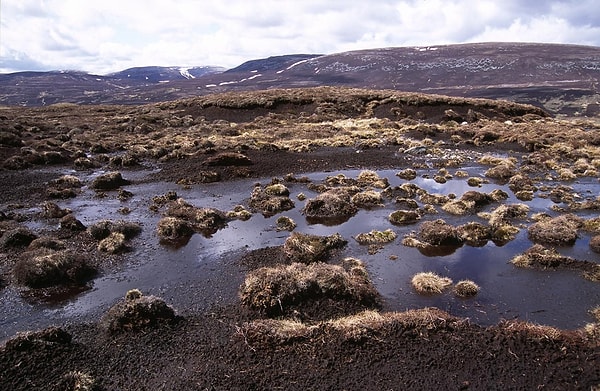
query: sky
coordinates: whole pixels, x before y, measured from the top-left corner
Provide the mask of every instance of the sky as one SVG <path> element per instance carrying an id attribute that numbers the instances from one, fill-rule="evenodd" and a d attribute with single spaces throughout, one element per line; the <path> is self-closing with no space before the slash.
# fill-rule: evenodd
<path id="1" fill-rule="evenodd" d="M 537 0 L 407 0 L 403 1 L 381 0 L 116 0 L 0 0 L 0 73 L 30 70 L 79 70 L 97 74 L 106 74 L 137 66 L 219 66 L 231 68 L 249 60 L 294 53 L 329 54 L 359 49 L 483 42 L 533 42 L 562 43 L 600 46 L 600 0 L 553 1 Z"/>

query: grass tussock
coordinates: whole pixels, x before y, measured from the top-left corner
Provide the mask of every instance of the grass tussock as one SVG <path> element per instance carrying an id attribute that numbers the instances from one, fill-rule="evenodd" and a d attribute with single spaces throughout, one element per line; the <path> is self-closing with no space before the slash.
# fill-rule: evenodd
<path id="1" fill-rule="evenodd" d="M 476 296 L 479 293 L 480 287 L 474 282 L 470 280 L 460 280 L 454 287 L 454 292 L 456 296 L 464 298 Z"/>
<path id="2" fill-rule="evenodd" d="M 456 329 L 469 324 L 466 320 L 453 317 L 447 313 L 436 308 L 427 307 L 403 312 L 390 312 L 382 313 L 372 310 L 366 310 L 356 314 L 328 320 L 313 324 L 309 324 L 293 320 L 281 319 L 261 319 L 246 323 L 238 328 L 237 335 L 243 337 L 246 343 L 253 345 L 280 345 L 302 341 L 329 339 L 338 337 L 345 341 L 358 341 L 370 338 L 383 338 L 400 330 L 415 330 L 420 335 L 449 328 Z"/>
<path id="3" fill-rule="evenodd" d="M 500 328 L 510 331 L 512 333 L 520 333 L 524 334 L 528 337 L 537 340 L 541 340 L 558 341 L 562 339 L 569 338 L 567 334 L 559 329 L 549 326 L 534 324 L 529 322 L 517 320 L 503 321 L 499 325 Z"/>
<path id="4" fill-rule="evenodd" d="M 327 261 L 334 250 L 344 247 L 348 242 L 338 233 L 327 236 L 323 236 L 294 232 L 285 240 L 283 247 L 283 252 L 292 262 L 309 263 Z"/>
<path id="5" fill-rule="evenodd" d="M 343 187 L 339 188 L 334 188 L 318 195 L 314 198 L 308 200 L 302 210 L 307 219 L 315 222 L 342 219 L 348 218 L 356 214 L 358 209 L 352 201 L 352 195 L 357 193 L 353 187 Z"/>
<path id="6" fill-rule="evenodd" d="M 425 221 L 419 226 L 418 236 L 419 240 L 434 246 L 458 246 L 462 245 L 463 241 L 456 227 L 452 226 L 441 219 L 430 221 Z"/>
<path id="7" fill-rule="evenodd" d="M 582 219 L 574 215 L 563 215 L 553 218 L 540 220 L 529 226 L 528 233 L 529 238 L 535 243 L 555 245 L 573 245 L 576 241 L 578 237 L 578 229 L 583 224 Z"/>
<path id="8" fill-rule="evenodd" d="M 104 316 L 101 321 L 102 326 L 110 333 L 115 333 L 140 330 L 150 327 L 155 327 L 161 324 L 167 324 L 175 322 L 178 319 L 173 308 L 160 298 L 153 296 L 144 296 L 139 290 L 135 289 L 127 292 L 125 298 L 111 307 Z"/>
<path id="9" fill-rule="evenodd" d="M 358 243 L 363 245 L 370 244 L 381 244 L 388 243 L 393 241 L 397 238 L 397 234 L 391 229 L 388 229 L 384 231 L 373 230 L 367 233 L 361 233 L 356 236 L 355 239 Z"/>
<path id="10" fill-rule="evenodd" d="M 87 260 L 71 251 L 65 250 L 54 251 L 47 249 L 40 249 L 25 254 L 18 260 L 13 269 L 13 273 L 17 282 L 31 288 L 43 288 L 62 285 L 83 285 L 95 275 L 98 271 Z"/>
<path id="11" fill-rule="evenodd" d="M 452 285 L 452 280 L 447 277 L 442 277 L 432 272 L 421 272 L 423 273 L 418 273 L 411 278 L 411 283 L 413 287 L 418 293 L 425 294 L 439 294 Z"/>
<path id="12" fill-rule="evenodd" d="M 345 267 L 320 263 L 307 264 L 295 263 L 273 267 L 265 267 L 249 272 L 240 289 L 240 298 L 242 303 L 251 308 L 264 311 L 268 314 L 277 314 L 286 312 L 289 306 L 302 303 L 307 300 L 316 300 L 324 298 L 345 299 L 364 304 L 373 304 L 377 302 L 378 294 L 369 278 L 366 270 L 361 262 L 357 260 L 348 260 Z"/>

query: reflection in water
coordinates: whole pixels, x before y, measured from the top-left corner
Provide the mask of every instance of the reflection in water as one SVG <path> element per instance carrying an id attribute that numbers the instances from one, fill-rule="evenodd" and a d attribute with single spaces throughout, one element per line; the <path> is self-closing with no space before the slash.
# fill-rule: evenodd
<path id="1" fill-rule="evenodd" d="M 14 288 L 6 288 L 0 292 L 0 298 L 5 305 L 0 321 L 1 337 L 23 330 L 66 320 L 96 319 L 129 289 L 138 288 L 148 294 L 157 294 L 170 301 L 177 309 L 202 310 L 220 300 L 235 300 L 236 292 L 221 291 L 213 285 L 223 273 L 232 273 L 230 277 L 234 282 L 243 278 L 240 272 L 225 271 L 233 261 L 223 255 L 283 244 L 289 233 L 276 231 L 276 218 L 284 214 L 298 223 L 295 231 L 320 235 L 339 233 L 349 242 L 342 255 L 356 257 L 364 261 L 376 286 L 385 300 L 386 310 L 403 310 L 428 306 L 435 306 L 484 325 L 494 324 L 503 319 L 519 318 L 533 322 L 571 329 L 581 327 L 592 320 L 586 312 L 598 304 L 599 285 L 583 279 L 576 270 L 546 271 L 518 269 L 508 263 L 511 258 L 533 245 L 527 238 L 526 228 L 522 227 L 516 239 L 500 246 L 492 242 L 478 243 L 479 248 L 468 245 L 421 250 L 401 245 L 402 238 L 416 231 L 419 223 L 407 226 L 395 226 L 389 222 L 388 215 L 399 206 L 387 199 L 384 206 L 361 210 L 348 220 L 325 223 L 306 220 L 301 211 L 303 203 L 294 198 L 302 192 L 308 199 L 317 195 L 303 183 L 286 183 L 296 204 L 296 208 L 271 217 L 255 214 L 247 221 L 234 220 L 208 238 L 197 234 L 178 246 L 161 245 L 155 231 L 162 214 L 148 210 L 153 197 L 172 190 L 194 206 L 216 208 L 227 212 L 239 204 L 246 205 L 256 180 L 241 180 L 236 182 L 204 184 L 185 189 L 169 183 L 153 183 L 133 184 L 125 187 L 135 195 L 126 202 L 119 201 L 115 194 L 96 199 L 94 192 L 86 188 L 77 198 L 63 201 L 59 206 L 71 209 L 86 226 L 102 219 L 124 219 L 142 223 L 143 233 L 133 241 L 135 250 L 127 255 L 124 264 L 93 281 L 93 288 L 57 305 L 27 304 Z M 409 283 L 413 275 L 425 271 L 431 271 L 457 282 L 463 279 L 474 280 L 481 288 L 480 294 L 470 299 L 458 299 L 450 291 L 438 296 L 422 296 L 415 293 Z M 511 195 L 505 203 L 520 203 L 505 184 L 485 183 L 479 188 L 468 187 L 465 179 L 451 179 L 443 184 L 419 176 L 411 182 L 431 193 L 454 194 L 458 199 L 465 191 L 474 190 L 487 193 L 499 188 Z M 360 245 L 353 238 L 361 232 L 392 229 L 399 238 L 370 255 L 368 246 Z M 600 262 L 599 256 L 589 250 L 589 235 L 583 233 L 574 246 L 558 250 L 574 258 Z M 437 207 L 438 214 L 425 215 L 422 220 L 442 218 L 454 226 L 473 221 L 486 222 L 475 215 L 450 216 Z M 530 214 L 544 211 L 551 214 L 552 201 L 543 197 L 528 202 Z M 600 183 L 590 180 L 576 184 L 575 188 L 583 194 L 598 194 Z M 388 179 L 392 187 L 407 182 L 395 176 L 395 170 L 381 170 L 377 174 Z M 315 183 L 335 173 L 315 173 L 307 176 Z M 485 168 L 472 167 L 467 169 L 470 176 L 481 176 Z M 359 170 L 338 171 L 351 178 L 357 178 Z M 190 297 L 190 287 L 196 292 L 204 292 L 204 297 Z M 118 212 L 125 205 L 132 212 L 125 216 Z M 481 211 L 490 211 L 499 204 L 491 204 Z M 32 226 L 38 227 L 39 223 L 33 220 Z"/>

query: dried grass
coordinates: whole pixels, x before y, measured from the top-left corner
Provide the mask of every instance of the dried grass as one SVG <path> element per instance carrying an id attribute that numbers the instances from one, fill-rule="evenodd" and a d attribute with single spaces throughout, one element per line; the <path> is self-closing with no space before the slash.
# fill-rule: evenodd
<path id="1" fill-rule="evenodd" d="M 411 278 L 411 283 L 413 287 L 418 293 L 425 294 L 437 294 L 441 293 L 450 286 L 452 285 L 452 280 L 447 277 L 442 277 L 432 272 L 421 272 L 423 273 L 418 273 Z"/>

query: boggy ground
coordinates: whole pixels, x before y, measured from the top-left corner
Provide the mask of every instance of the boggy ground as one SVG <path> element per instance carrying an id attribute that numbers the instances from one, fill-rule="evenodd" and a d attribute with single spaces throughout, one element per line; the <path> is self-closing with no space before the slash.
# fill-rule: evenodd
<path id="1" fill-rule="evenodd" d="M 485 328 L 433 308 L 391 313 L 377 300 L 357 300 L 351 295 L 310 295 L 275 314 L 241 304 L 238 282 L 224 273 L 217 283 L 227 297 L 203 314 L 175 307 L 175 317 L 158 298 L 142 302 L 135 291 L 124 300 L 122 316 L 111 314 L 95 322 L 72 324 L 13 337 L 0 348 L 0 388 L 15 390 L 50 389 L 101 389 L 110 390 L 173 389 L 222 390 L 303 389 L 598 389 L 600 382 L 600 353 L 597 322 L 581 330 L 568 331 L 511 320 Z M 437 158 L 441 168 L 460 169 L 472 152 L 487 154 L 517 151 L 524 154 L 521 165 L 503 158 L 492 163 L 494 174 L 508 181 L 519 173 L 529 178 L 598 177 L 600 134 L 594 123 L 555 121 L 536 108 L 511 104 L 379 91 L 349 90 L 327 88 L 219 95 L 163 104 L 134 107 L 105 107 L 62 105 L 37 109 L 3 108 L 0 112 L 2 127 L 2 237 L 26 220 L 26 208 L 63 196 L 78 196 L 57 186 L 57 170 L 38 170 L 49 166 L 84 170 L 153 164 L 161 170 L 150 180 L 165 180 L 187 185 L 249 177 L 265 177 L 349 168 L 411 168 L 427 163 L 427 158 L 414 159 L 422 151 Z M 64 242 L 65 247 L 85 256 L 91 268 L 107 272 L 113 262 L 127 262 L 127 254 L 101 254 L 94 238 L 65 221 L 57 231 L 37 232 L 38 236 L 51 235 Z M 292 263 L 284 247 L 271 247 L 248 252 L 230 261 L 232 272 L 248 276 L 263 267 L 284 268 Z M 357 262 L 340 259 L 334 248 L 328 256 L 337 284 L 354 277 L 370 293 L 368 277 Z M 25 246 L 2 240 L 2 285 L 19 284 L 12 272 L 13 264 L 28 254 Z M 568 211 L 598 207 L 569 199 L 569 190 L 557 188 L 551 195 L 562 199 Z M 448 143 L 464 152 L 450 157 L 438 156 Z M 516 179 L 516 191 L 533 191 L 530 185 Z"/>

